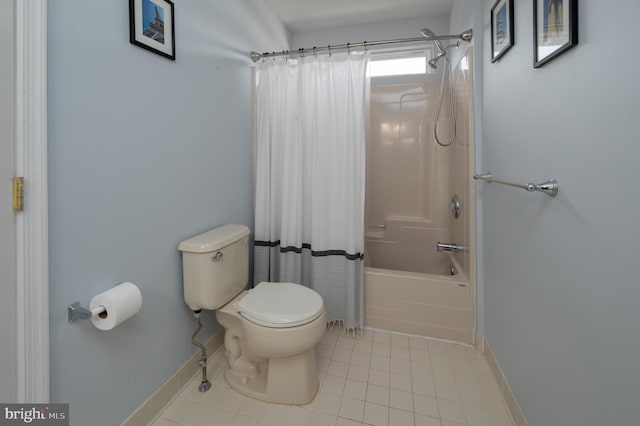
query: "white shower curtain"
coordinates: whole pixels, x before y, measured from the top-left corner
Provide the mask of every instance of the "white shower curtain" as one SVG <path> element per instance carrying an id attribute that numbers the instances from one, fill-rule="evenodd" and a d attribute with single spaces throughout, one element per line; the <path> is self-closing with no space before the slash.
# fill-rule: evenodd
<path id="1" fill-rule="evenodd" d="M 257 135 L 254 282 L 269 281 L 287 281 L 305 285 L 315 290 L 323 297 L 328 321 L 342 321 L 346 329 L 359 329 L 363 324 L 363 291 L 365 160 L 365 114 L 369 88 L 366 73 L 368 53 L 332 54 L 334 55 L 311 56 L 294 60 L 264 60 L 257 65 Z"/>

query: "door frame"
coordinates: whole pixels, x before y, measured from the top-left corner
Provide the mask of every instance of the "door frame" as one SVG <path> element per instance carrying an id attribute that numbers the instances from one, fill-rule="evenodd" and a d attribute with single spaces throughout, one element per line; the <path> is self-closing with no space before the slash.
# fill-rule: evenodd
<path id="1" fill-rule="evenodd" d="M 15 176 L 25 176 L 24 211 L 16 213 L 16 232 L 17 348 L 17 402 L 28 403 L 49 403 L 49 312 L 48 225 L 47 156 L 47 0 L 15 0 L 15 53 L 16 57 L 15 90 Z"/>

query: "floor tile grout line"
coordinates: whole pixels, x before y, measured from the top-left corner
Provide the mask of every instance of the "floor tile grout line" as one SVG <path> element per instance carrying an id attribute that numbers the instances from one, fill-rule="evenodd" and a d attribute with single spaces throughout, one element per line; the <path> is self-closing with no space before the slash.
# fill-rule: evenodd
<path id="1" fill-rule="evenodd" d="M 330 375 L 327 366 L 326 371 L 320 372 L 319 376 L 324 376 L 324 381 L 328 375 L 345 382 L 335 395 L 340 399 L 337 413 L 331 416 L 337 419 L 345 417 L 340 416 L 342 405 L 346 399 L 353 399 L 362 403 L 363 408 L 362 419 L 359 423 L 365 425 L 364 417 L 368 403 L 385 409 L 387 414 L 387 424 L 390 426 L 392 409 L 411 414 L 415 423 L 417 418 L 414 395 L 419 395 L 435 399 L 438 419 L 442 420 L 438 400 L 456 403 L 460 408 L 466 422 L 470 421 L 464 407 L 466 406 L 476 409 L 484 410 L 485 414 L 489 415 L 493 412 L 505 412 L 506 406 L 501 395 L 497 395 L 500 400 L 502 410 L 491 409 L 486 404 L 483 392 L 488 389 L 481 388 L 477 381 L 483 370 L 486 370 L 486 359 L 479 354 L 479 358 L 470 358 L 471 352 L 463 348 L 474 348 L 467 345 L 419 336 L 409 335 L 379 330 L 375 330 L 367 339 L 360 340 L 356 337 L 348 337 L 355 341 L 353 345 L 348 345 L 351 349 L 346 349 L 347 345 L 343 343 L 339 346 L 341 334 L 331 331 L 336 336 L 319 342 L 331 348 L 331 353 L 328 359 L 329 364 L 333 359 L 336 347 L 344 351 L 341 356 L 347 357 L 346 352 L 348 352 L 348 362 L 336 360 L 347 365 L 344 377 Z M 376 342 L 390 346 L 387 357 L 390 365 L 388 371 L 384 372 L 389 378 L 385 387 L 369 381 L 372 370 L 382 371 L 373 368 L 373 346 Z M 436 376 L 443 373 L 436 373 L 435 366 L 433 362 L 435 353 L 431 351 L 438 347 L 438 355 L 435 359 L 446 360 L 442 363 L 447 365 L 451 375 L 451 385 L 457 396 L 458 400 L 439 398 L 436 381 Z M 464 402 L 459 388 L 465 383 L 458 380 L 472 380 L 480 395 L 482 406 L 479 406 Z M 413 410 L 409 410 L 392 406 L 390 398 L 392 391 L 405 392 L 411 396 Z M 371 386 L 377 386 L 385 388 L 388 396 L 386 405 L 382 405 L 367 399 L 370 395 Z M 434 396 L 418 394 L 415 391 L 414 383 L 416 379 L 429 380 L 433 385 Z M 425 348 L 418 349 L 425 354 L 427 361 L 418 362 L 412 358 L 412 350 L 417 353 L 417 345 L 412 345 L 412 337 L 426 342 Z M 360 383 L 364 386 L 364 393 L 362 399 L 346 394 L 349 381 Z M 471 378 L 459 378 L 460 374 L 456 375 L 455 364 L 464 365 L 465 359 L 470 367 Z M 430 379 L 415 376 L 414 370 L 419 363 L 429 367 Z M 363 353 L 368 355 L 368 362 L 364 366 L 353 362 L 355 353 Z M 408 379 L 410 386 L 397 384 L 392 388 L 391 378 L 393 374 L 398 380 L 405 375 Z M 392 371 L 391 359 L 397 360 L 396 365 L 397 369 L 406 362 L 408 366 L 408 375 L 403 371 L 407 370 Z M 219 367 L 214 361 L 223 348 L 219 348 L 211 357 L 209 365 Z M 362 345 L 356 346 L 357 341 L 370 342 L 368 350 L 362 352 Z M 311 417 L 322 414 L 320 411 L 305 407 Z M 174 401 L 181 397 L 188 401 L 196 402 L 184 397 L 184 386 L 173 400 Z M 366 369 L 366 374 L 351 373 L 359 368 Z M 259 422 L 263 420 L 264 414 L 257 417 L 247 416 Z M 240 408 L 233 413 L 234 417 L 247 415 L 240 412 Z M 473 359 L 479 359 L 483 361 L 479 366 L 472 364 Z M 393 339 L 396 334 L 408 338 L 404 340 Z M 396 347 L 395 356 L 391 356 L 393 347 Z M 495 386 L 489 386 L 489 390 L 494 391 Z M 375 332 L 381 333 L 377 339 Z M 167 410 L 168 406 L 163 408 L 162 413 Z M 163 417 L 161 413 L 155 421 Z M 454 349 L 452 345 L 456 346 L 462 349 Z M 227 386 L 230 392 L 236 392 Z M 428 344 L 433 341 L 433 348 Z M 178 424 L 170 419 L 163 419 Z M 492 379 L 496 380 L 490 375 L 485 375 Z M 196 380 L 192 378 L 188 384 Z M 393 344 L 394 341 L 401 344 Z M 324 390 L 321 385 L 320 391 Z M 409 359 L 406 359 L 407 353 Z"/>

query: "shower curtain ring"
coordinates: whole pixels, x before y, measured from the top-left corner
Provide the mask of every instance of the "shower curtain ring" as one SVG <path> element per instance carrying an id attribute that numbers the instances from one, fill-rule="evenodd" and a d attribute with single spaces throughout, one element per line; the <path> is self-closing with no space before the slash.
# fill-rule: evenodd
<path id="1" fill-rule="evenodd" d="M 300 58 L 304 58 L 304 48 L 301 48 L 299 49 L 298 50 Z"/>
<path id="2" fill-rule="evenodd" d="M 365 40 L 363 44 L 364 46 L 364 51 L 365 53 L 368 52 L 367 41 Z"/>
<path id="3" fill-rule="evenodd" d="M 328 47 L 328 54 L 331 58 L 332 53 L 331 52 L 331 47 L 330 45 L 326 46 Z"/>
<path id="4" fill-rule="evenodd" d="M 314 45 L 313 50 L 313 56 L 316 57 L 317 57 L 316 47 Z"/>
<path id="5" fill-rule="evenodd" d="M 347 46 L 347 54 L 350 55 L 351 53 L 350 48 L 350 44 L 348 41 Z"/>

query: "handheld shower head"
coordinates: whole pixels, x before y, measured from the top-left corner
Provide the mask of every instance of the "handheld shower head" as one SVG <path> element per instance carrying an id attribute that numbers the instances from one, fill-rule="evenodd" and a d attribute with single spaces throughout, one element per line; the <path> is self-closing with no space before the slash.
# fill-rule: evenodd
<path id="1" fill-rule="evenodd" d="M 420 29 L 422 34 L 425 38 L 429 39 L 436 36 L 436 35 L 433 31 L 428 28 Z M 439 40 L 433 40 L 439 52 L 444 52 L 444 48 Z"/>
<path id="2" fill-rule="evenodd" d="M 436 69 L 437 69 L 437 65 L 440 59 L 446 56 L 446 50 L 445 52 L 444 50 L 439 53 L 433 58 L 429 60 L 428 59 L 428 64 L 431 68 Z"/>

